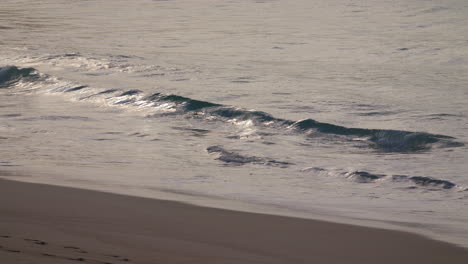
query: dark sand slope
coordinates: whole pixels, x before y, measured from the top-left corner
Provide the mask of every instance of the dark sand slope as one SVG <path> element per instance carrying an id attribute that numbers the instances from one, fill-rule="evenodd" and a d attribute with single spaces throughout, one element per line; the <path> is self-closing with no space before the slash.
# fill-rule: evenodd
<path id="1" fill-rule="evenodd" d="M 0 180 L 0 263 L 10 264 L 25 263 L 129 263 L 204 263 L 234 263 L 238 264 L 257 263 L 316 263 L 321 264 L 414 263 L 468 264 L 468 251 L 442 242 L 433 241 L 412 234 L 317 221 L 198 207 L 175 202 L 139 198 L 75 189 Z"/>

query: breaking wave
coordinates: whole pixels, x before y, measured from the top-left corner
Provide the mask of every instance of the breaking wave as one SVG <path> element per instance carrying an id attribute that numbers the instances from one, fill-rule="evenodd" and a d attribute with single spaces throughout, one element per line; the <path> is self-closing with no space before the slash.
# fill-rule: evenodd
<path id="1" fill-rule="evenodd" d="M 14 84 L 22 80 L 29 81 L 33 81 L 37 79 L 38 75 L 36 70 L 32 68 L 19 68 L 15 66 L 7 66 L 5 67 L 0 67 L 0 88 L 8 88 L 10 87 Z"/>
<path id="2" fill-rule="evenodd" d="M 373 183 L 384 180 L 386 181 L 395 182 L 408 183 L 413 185 L 409 187 L 414 188 L 418 186 L 420 187 L 429 188 L 433 190 L 449 189 L 453 189 L 457 188 L 461 190 L 465 190 L 462 187 L 450 181 L 431 177 L 423 176 L 392 175 L 380 174 L 357 170 L 351 171 L 340 171 L 328 170 L 323 168 L 315 167 L 310 167 L 302 170 L 302 172 L 312 172 L 318 174 L 325 174 L 328 176 L 341 176 L 348 179 L 358 183 Z"/>
<path id="3" fill-rule="evenodd" d="M 278 161 L 273 159 L 253 156 L 245 156 L 238 153 L 226 150 L 220 146 L 211 146 L 207 148 L 207 153 L 215 153 L 219 155 L 216 159 L 231 165 L 236 165 L 253 164 L 271 166 L 285 168 L 289 165 L 292 165 L 292 163 L 282 161 Z"/>
<path id="4" fill-rule="evenodd" d="M 445 189 L 451 189 L 458 186 L 456 184 L 446 180 L 443 180 L 430 177 L 420 176 L 411 176 L 399 175 L 395 175 L 391 177 L 395 180 L 408 180 L 416 184 L 417 185 L 428 187 L 439 187 Z"/>
<path id="5" fill-rule="evenodd" d="M 298 130 L 303 131 L 309 134 L 315 132 L 326 134 L 331 134 L 350 137 L 364 138 L 373 144 L 373 146 L 387 152 L 411 152 L 423 150 L 430 148 L 430 145 L 439 142 L 446 146 L 453 142 L 452 137 L 443 135 L 431 134 L 423 132 L 413 132 L 397 130 L 368 129 L 358 128 L 349 128 L 332 124 L 319 122 L 312 119 L 308 119 L 296 122 L 290 126 Z"/>
<path id="6" fill-rule="evenodd" d="M 79 100 L 90 100 L 97 99 L 111 105 L 124 105 L 128 107 L 134 106 L 139 108 L 146 107 L 150 110 L 148 116 L 169 115 L 184 115 L 188 117 L 231 122 L 249 121 L 256 126 L 273 128 L 298 132 L 313 137 L 324 136 L 334 136 L 338 139 L 349 140 L 358 140 L 364 142 L 369 147 L 385 152 L 415 152 L 427 150 L 436 145 L 440 147 L 453 147 L 462 146 L 464 143 L 457 142 L 453 137 L 422 132 L 415 132 L 398 130 L 355 128 L 351 128 L 309 119 L 294 121 L 275 117 L 262 111 L 250 110 L 184 97 L 179 95 L 156 93 L 148 95 L 139 90 L 132 90 L 124 91 L 115 89 L 99 90 L 83 85 L 65 83 L 48 88 L 48 92 L 59 93 L 76 94 Z M 19 68 L 14 66 L 0 67 L 0 88 L 10 88 L 20 80 L 29 82 L 55 80 L 51 77 L 45 77 L 39 80 L 39 74 L 34 68 Z M 51 86 L 50 81 L 46 87 Z"/>

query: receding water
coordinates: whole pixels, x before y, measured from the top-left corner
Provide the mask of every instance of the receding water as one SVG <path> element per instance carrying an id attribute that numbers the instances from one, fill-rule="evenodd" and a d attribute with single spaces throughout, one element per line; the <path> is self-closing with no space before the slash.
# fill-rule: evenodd
<path id="1" fill-rule="evenodd" d="M 231 208 L 233 203 L 243 203 L 242 209 L 379 226 L 408 230 L 468 247 L 468 2 L 459 0 L 361 1 L 211 0 L 133 1 L 115 0 L 75 1 L 57 0 L 31 1 L 3 0 L 0 6 L 0 171 L 6 178 L 170 199 Z"/>

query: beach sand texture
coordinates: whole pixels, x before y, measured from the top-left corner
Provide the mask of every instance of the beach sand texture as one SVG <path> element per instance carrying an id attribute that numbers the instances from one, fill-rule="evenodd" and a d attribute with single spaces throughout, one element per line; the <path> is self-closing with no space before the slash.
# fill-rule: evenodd
<path id="1" fill-rule="evenodd" d="M 468 251 L 446 243 L 427 239 L 413 234 L 319 221 L 200 207 L 176 202 L 142 198 L 69 188 L 0 180 L 0 261 L 5 264 L 34 263 L 149 263 L 328 263 L 381 263 L 434 263 L 467 264 Z"/>

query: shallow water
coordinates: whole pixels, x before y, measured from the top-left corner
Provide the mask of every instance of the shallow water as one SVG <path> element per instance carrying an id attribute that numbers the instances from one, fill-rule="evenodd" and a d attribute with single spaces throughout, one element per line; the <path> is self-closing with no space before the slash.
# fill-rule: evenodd
<path id="1" fill-rule="evenodd" d="M 292 1 L 187 1 L 130 1 L 21 1 L 5 0 L 0 7 L 0 170 L 10 178 L 163 198 L 173 194 L 184 194 L 178 198 L 190 202 L 206 196 L 219 201 L 218 206 L 234 201 L 257 205 L 267 205 L 284 214 L 294 213 L 308 217 L 331 216 L 343 222 L 375 220 L 463 245 L 468 246 L 468 164 L 468 120 L 468 56 L 468 4 L 463 1 Z"/>

